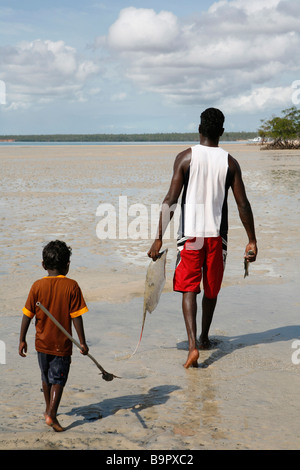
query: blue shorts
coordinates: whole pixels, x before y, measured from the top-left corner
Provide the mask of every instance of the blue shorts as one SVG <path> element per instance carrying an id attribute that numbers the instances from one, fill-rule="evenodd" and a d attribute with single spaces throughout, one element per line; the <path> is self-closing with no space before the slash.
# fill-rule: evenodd
<path id="1" fill-rule="evenodd" d="M 71 356 L 57 356 L 44 353 L 40 352 L 37 352 L 38 356 L 38 360 L 41 371 L 41 375 L 42 381 L 49 385 L 60 384 L 58 385 L 64 386 L 67 380 L 71 362 Z"/>

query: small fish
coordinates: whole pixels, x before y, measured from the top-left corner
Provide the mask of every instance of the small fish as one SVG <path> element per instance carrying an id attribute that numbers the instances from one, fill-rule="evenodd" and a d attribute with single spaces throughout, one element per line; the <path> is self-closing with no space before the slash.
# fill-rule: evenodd
<path id="1" fill-rule="evenodd" d="M 131 356 L 135 354 L 138 348 L 141 341 L 146 317 L 147 312 L 152 313 L 157 306 L 166 281 L 166 261 L 168 249 L 160 253 L 158 259 L 155 261 L 151 260 L 147 270 L 146 278 L 145 282 L 144 301 L 143 316 L 142 327 L 139 341 L 134 351 Z"/>
<path id="2" fill-rule="evenodd" d="M 249 274 L 249 262 L 245 257 L 244 259 L 244 278 L 248 276 Z M 247 252 L 247 256 L 252 256 L 256 254 L 251 250 L 250 250 Z"/>

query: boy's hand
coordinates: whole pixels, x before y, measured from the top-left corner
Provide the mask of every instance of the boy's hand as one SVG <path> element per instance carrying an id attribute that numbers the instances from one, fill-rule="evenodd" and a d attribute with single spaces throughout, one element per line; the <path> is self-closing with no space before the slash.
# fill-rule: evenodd
<path id="1" fill-rule="evenodd" d="M 81 348 L 80 353 L 84 355 L 87 355 L 89 350 L 88 346 L 85 344 L 80 344 Z"/>
<path id="2" fill-rule="evenodd" d="M 21 341 L 19 345 L 19 355 L 22 357 L 26 357 L 27 349 L 27 342 L 25 341 Z"/>

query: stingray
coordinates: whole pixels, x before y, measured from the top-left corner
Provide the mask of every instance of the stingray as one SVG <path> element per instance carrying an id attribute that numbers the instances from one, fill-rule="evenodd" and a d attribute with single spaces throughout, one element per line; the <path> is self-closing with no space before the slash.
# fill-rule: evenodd
<path id="1" fill-rule="evenodd" d="M 134 351 L 131 355 L 132 357 L 136 352 L 141 342 L 142 337 L 145 323 L 146 316 L 147 312 L 152 313 L 158 305 L 160 298 L 162 292 L 166 281 L 166 260 L 168 249 L 167 249 L 160 253 L 158 259 L 155 261 L 151 260 L 147 270 L 145 283 L 144 298 L 143 316 L 141 332 L 139 340 L 137 345 Z"/>

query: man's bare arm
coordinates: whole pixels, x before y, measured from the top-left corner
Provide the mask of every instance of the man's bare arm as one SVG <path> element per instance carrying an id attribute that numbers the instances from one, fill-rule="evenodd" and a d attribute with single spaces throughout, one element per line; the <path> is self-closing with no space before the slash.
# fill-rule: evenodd
<path id="1" fill-rule="evenodd" d="M 177 202 L 181 192 L 184 182 L 184 176 L 190 163 L 191 157 L 191 149 L 188 149 L 177 155 L 174 163 L 173 174 L 169 189 L 163 201 L 160 213 L 157 233 L 156 238 L 148 252 L 148 256 L 152 258 L 155 261 L 158 257 L 159 252 L 161 248 L 163 236 L 174 214 Z"/>
<path id="2" fill-rule="evenodd" d="M 238 209 L 240 218 L 243 225 L 246 231 L 249 241 L 246 247 L 245 252 L 245 257 L 251 262 L 255 261 L 258 251 L 255 230 L 254 220 L 251 206 L 249 201 L 247 197 L 245 188 L 240 167 L 237 161 L 233 157 L 229 155 L 228 162 L 232 178 L 231 185 L 235 199 Z M 251 250 L 255 254 L 251 256 L 248 256 L 247 253 Z"/>

